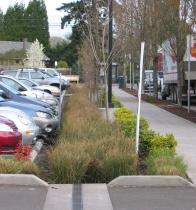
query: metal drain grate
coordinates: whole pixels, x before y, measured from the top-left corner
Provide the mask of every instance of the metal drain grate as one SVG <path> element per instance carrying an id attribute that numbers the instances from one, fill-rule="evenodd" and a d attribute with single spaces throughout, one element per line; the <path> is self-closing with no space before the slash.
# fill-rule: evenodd
<path id="1" fill-rule="evenodd" d="M 83 206 L 82 191 L 82 185 L 80 184 L 75 184 L 73 185 L 72 196 L 72 210 L 83 210 Z"/>

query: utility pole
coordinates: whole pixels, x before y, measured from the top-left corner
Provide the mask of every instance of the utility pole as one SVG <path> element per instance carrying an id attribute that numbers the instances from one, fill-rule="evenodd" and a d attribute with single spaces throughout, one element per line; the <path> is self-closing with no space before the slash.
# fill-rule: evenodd
<path id="1" fill-rule="evenodd" d="M 109 49 L 108 51 L 109 55 L 109 59 L 108 63 L 109 61 L 108 76 L 108 99 L 109 107 L 112 107 L 112 56 L 113 40 L 113 0 L 108 0 L 109 12 Z"/>
<path id="2" fill-rule="evenodd" d="M 189 38 L 187 42 L 188 42 L 187 48 L 188 52 L 188 113 L 190 113 L 190 78 L 191 64 L 191 47 L 192 45 L 191 40 L 192 42 L 191 37 L 191 32 L 189 35 Z"/>

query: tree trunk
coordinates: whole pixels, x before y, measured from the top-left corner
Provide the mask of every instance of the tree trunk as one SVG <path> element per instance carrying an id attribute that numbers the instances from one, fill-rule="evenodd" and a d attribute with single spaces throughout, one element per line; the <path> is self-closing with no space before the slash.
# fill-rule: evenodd
<path id="1" fill-rule="evenodd" d="M 157 61 L 157 56 L 153 61 L 153 80 L 154 92 L 154 96 L 157 100 L 158 98 L 158 79 L 157 81 L 158 76 Z"/>
<path id="2" fill-rule="evenodd" d="M 178 86 L 177 89 L 178 105 L 182 106 L 182 91 L 184 83 L 184 79 L 183 68 L 183 61 L 179 62 L 177 62 L 177 72 L 178 70 L 177 77 L 177 82 Z"/>

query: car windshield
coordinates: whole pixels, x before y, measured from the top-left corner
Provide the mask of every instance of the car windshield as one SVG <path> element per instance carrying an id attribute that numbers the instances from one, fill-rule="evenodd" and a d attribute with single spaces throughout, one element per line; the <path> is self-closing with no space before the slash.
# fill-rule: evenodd
<path id="1" fill-rule="evenodd" d="M 40 71 L 48 78 L 53 78 L 54 76 L 47 72 L 43 71 Z"/>
<path id="2" fill-rule="evenodd" d="M 56 76 L 54 77 L 59 76 L 59 73 L 54 69 L 48 69 L 47 72 L 53 76 Z"/>
<path id="3" fill-rule="evenodd" d="M 23 79 L 19 79 L 22 83 L 30 87 L 34 87 L 38 86 L 38 84 L 29 80 Z"/>
<path id="4" fill-rule="evenodd" d="M 22 95 L 20 92 L 9 86 L 2 82 L 0 82 L 0 86 L 4 87 L 6 89 L 12 93 L 16 95 Z"/>

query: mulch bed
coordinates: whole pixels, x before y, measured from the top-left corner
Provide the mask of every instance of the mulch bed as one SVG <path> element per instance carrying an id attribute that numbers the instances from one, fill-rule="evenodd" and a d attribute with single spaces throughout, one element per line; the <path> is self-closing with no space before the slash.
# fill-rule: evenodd
<path id="1" fill-rule="evenodd" d="M 145 95 L 142 95 L 142 100 L 146 101 L 147 102 L 155 105 L 169 112 L 185 119 L 190 121 L 194 123 L 196 123 L 196 111 L 190 110 L 190 113 L 188 113 L 187 109 L 171 102 L 169 101 L 157 100 L 153 97 L 148 95 L 143 94 Z M 136 90 L 131 90 L 127 88 L 125 88 L 124 91 L 133 95 L 137 97 L 138 97 L 137 92 Z"/>

